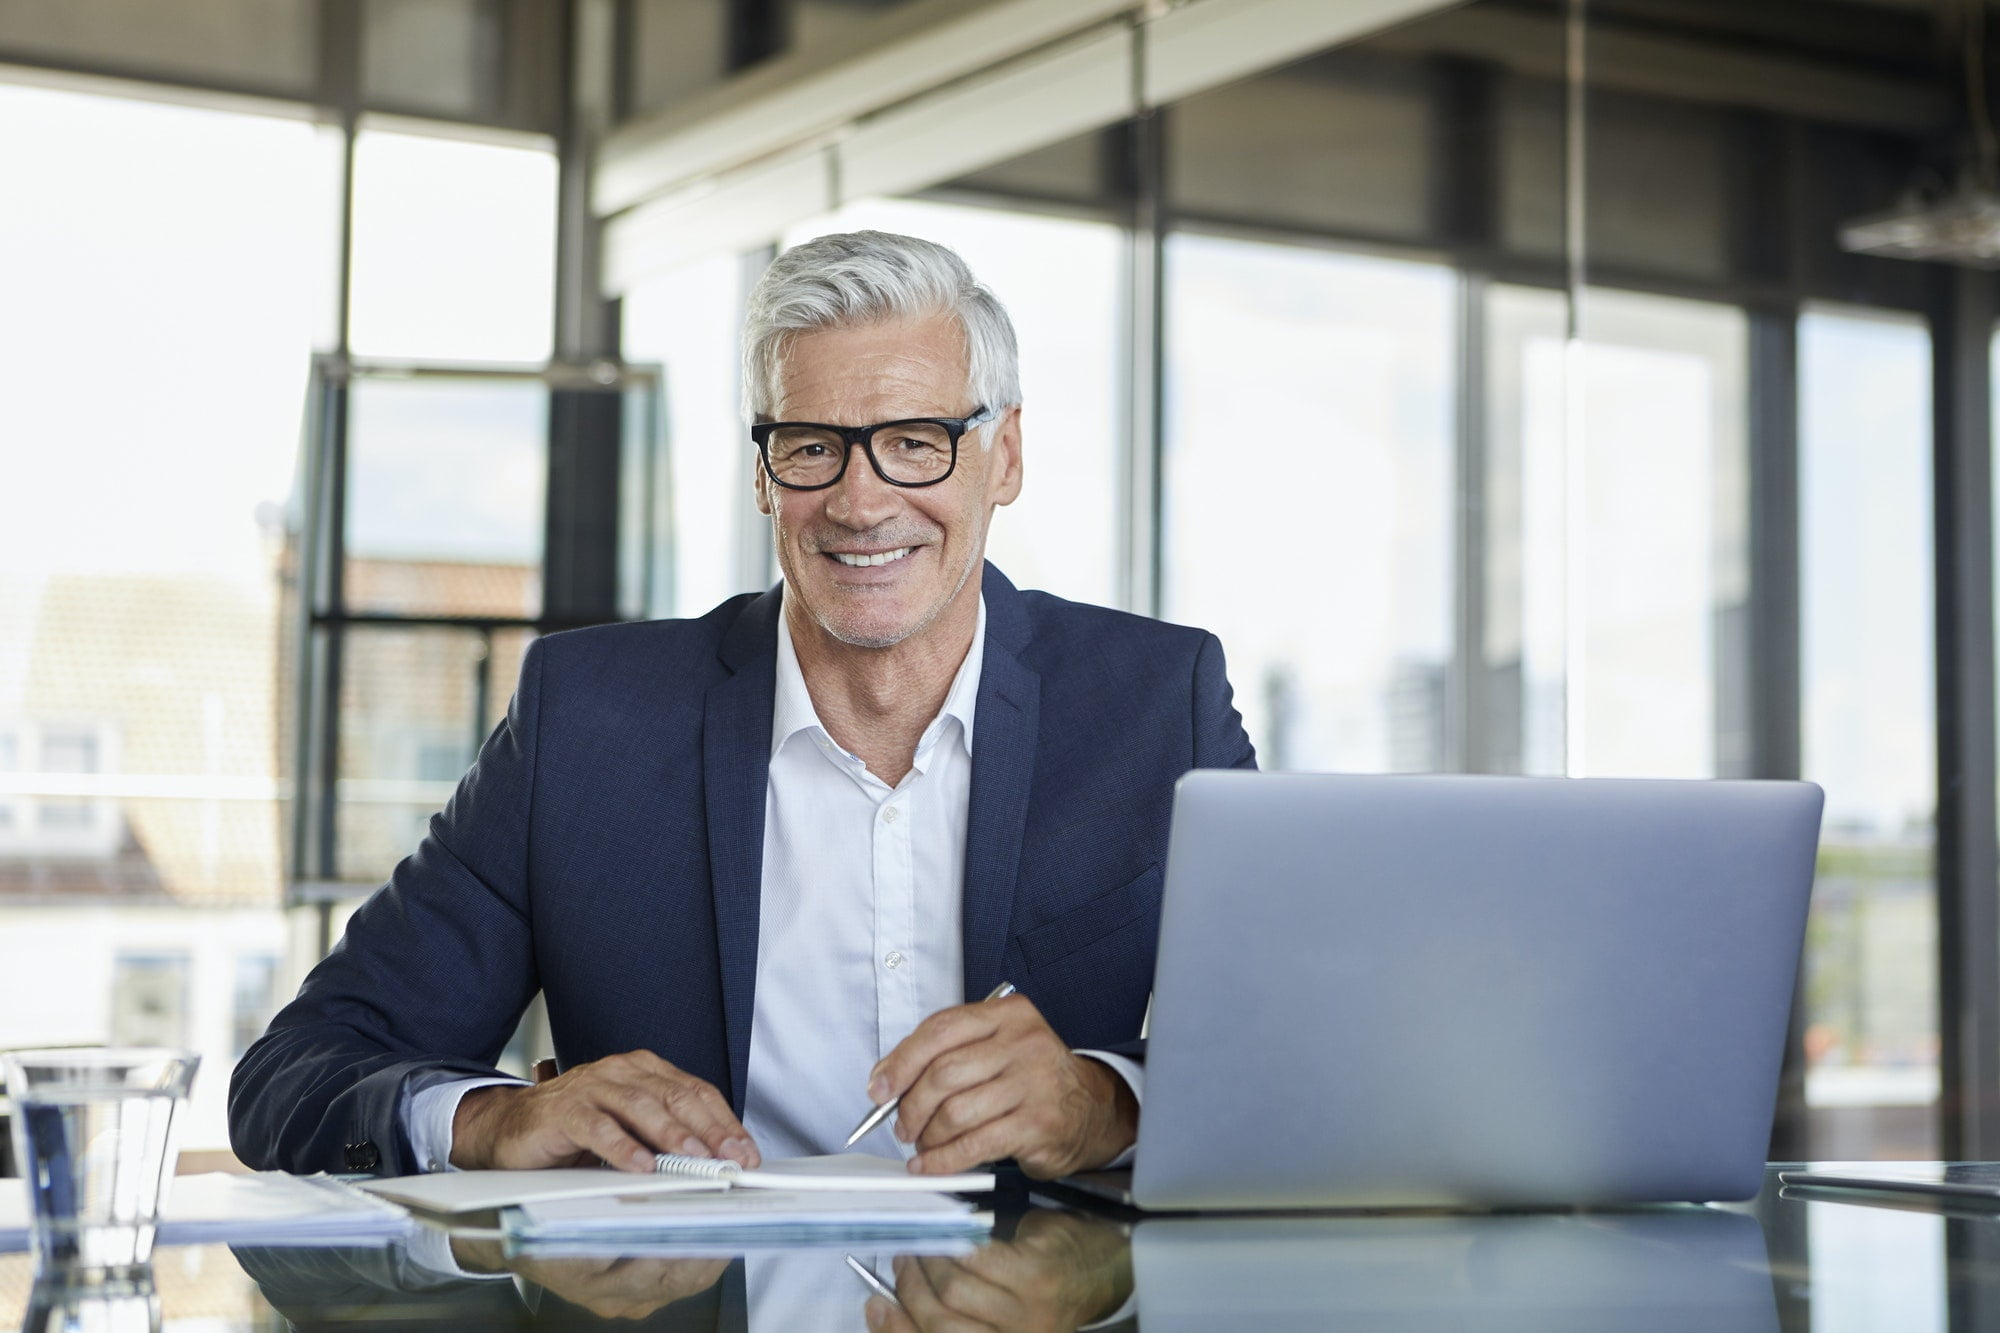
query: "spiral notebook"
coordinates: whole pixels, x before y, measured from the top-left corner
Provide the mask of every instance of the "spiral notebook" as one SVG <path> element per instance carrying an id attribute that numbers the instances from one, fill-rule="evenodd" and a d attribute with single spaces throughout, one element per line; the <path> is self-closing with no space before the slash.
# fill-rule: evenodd
<path id="1" fill-rule="evenodd" d="M 984 1193 L 996 1187 L 992 1171 L 977 1171 L 945 1176 L 909 1175 L 904 1161 L 865 1154 L 843 1154 L 775 1160 L 751 1170 L 730 1161 L 661 1153 L 651 1174 L 623 1172 L 601 1167 L 449 1172 L 355 1182 L 370 1192 L 432 1213 L 455 1214 L 561 1199 L 744 1189 L 808 1192 Z"/>

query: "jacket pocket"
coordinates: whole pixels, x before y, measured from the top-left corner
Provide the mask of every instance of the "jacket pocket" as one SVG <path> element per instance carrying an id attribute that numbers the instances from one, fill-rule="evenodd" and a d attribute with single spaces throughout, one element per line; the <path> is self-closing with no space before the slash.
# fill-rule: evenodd
<path id="1" fill-rule="evenodd" d="M 1035 972 L 1149 916 L 1157 917 L 1163 874 L 1161 866 L 1156 862 L 1131 881 L 1090 900 L 1047 923 L 1022 934 L 1018 940 L 1028 968 Z"/>

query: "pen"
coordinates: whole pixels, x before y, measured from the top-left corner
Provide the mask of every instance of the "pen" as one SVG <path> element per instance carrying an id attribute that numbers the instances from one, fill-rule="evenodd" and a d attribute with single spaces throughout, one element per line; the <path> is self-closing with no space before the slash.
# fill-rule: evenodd
<path id="1" fill-rule="evenodd" d="M 897 1309 L 904 1308 L 895 1293 L 869 1266 L 851 1254 L 847 1254 L 844 1259 L 847 1265 L 874 1293 L 886 1299 Z"/>
<path id="2" fill-rule="evenodd" d="M 874 1108 L 848 1137 L 845 1146 L 851 1147 L 895 1112 L 900 1104 L 901 1096 L 900 1092 Z M 988 1002 L 1003 998 L 1014 993 L 1016 989 L 1011 982 L 1003 981 L 983 999 Z"/>

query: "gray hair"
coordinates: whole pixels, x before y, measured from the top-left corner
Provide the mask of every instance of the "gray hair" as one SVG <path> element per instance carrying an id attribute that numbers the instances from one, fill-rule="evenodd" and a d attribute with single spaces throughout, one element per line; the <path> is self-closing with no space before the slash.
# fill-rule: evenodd
<path id="1" fill-rule="evenodd" d="M 948 313 L 956 318 L 964 332 L 968 362 L 968 388 L 975 404 L 997 409 L 1020 403 L 1017 345 L 1012 325 L 1001 303 L 977 281 L 962 258 L 947 247 L 915 237 L 869 230 L 821 237 L 786 250 L 769 265 L 749 296 L 743 333 L 742 402 L 746 420 L 769 419 L 779 398 L 779 373 L 789 345 L 801 332 Z"/>

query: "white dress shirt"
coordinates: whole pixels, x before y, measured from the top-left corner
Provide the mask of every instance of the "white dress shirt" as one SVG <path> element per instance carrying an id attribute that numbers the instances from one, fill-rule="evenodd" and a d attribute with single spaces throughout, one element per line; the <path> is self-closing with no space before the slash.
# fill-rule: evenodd
<path id="1" fill-rule="evenodd" d="M 910 771 L 893 788 L 832 739 L 816 713 L 789 631 L 778 635 L 759 921 L 756 989 L 743 1120 L 761 1153 L 777 1158 L 833 1152 L 873 1106 L 866 1094 L 867 1073 L 929 1014 L 964 1002 L 961 920 L 975 710 L 987 619 L 982 597 L 972 642 L 939 711 L 919 737 Z M 887 1156 L 910 1154 L 884 1122 L 857 1149 Z"/>
<path id="2" fill-rule="evenodd" d="M 786 621 L 780 616 L 763 850 L 756 984 L 743 1123 L 762 1155 L 770 1159 L 835 1152 L 870 1108 L 865 1086 L 870 1069 L 932 1012 L 963 1003 L 962 897 L 976 703 L 985 641 L 986 609 L 982 596 L 972 643 L 939 711 L 919 739 L 911 771 L 893 788 L 830 738 L 813 707 Z M 431 1171 L 447 1169 L 456 1104 L 468 1090 L 507 1079 L 456 1080 L 424 1090 L 411 1100 L 407 1122 L 415 1159 Z M 913 1150 L 892 1137 L 893 1117 L 856 1145 L 856 1150 L 906 1158 Z M 1122 1057 L 1090 1051 L 1122 1076 L 1137 1098 L 1142 1089 L 1142 1067 Z"/>

